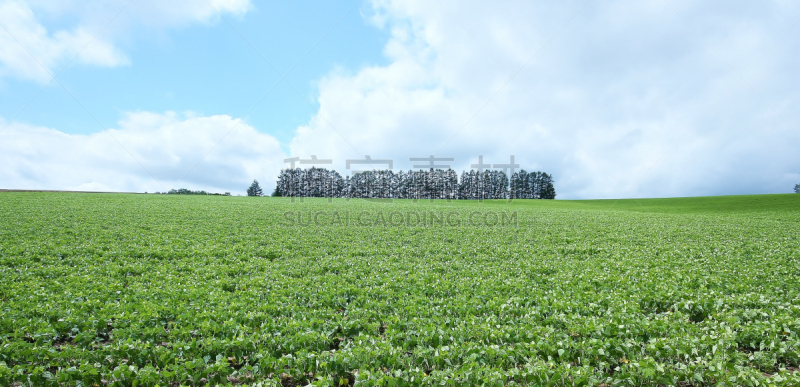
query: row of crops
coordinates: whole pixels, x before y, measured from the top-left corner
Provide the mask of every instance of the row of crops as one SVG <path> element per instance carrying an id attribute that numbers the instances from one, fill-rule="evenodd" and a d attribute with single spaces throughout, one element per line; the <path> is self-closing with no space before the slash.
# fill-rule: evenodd
<path id="1" fill-rule="evenodd" d="M 542 386 L 800 386 L 800 282 L 800 200 L 791 198 L 750 211 L 652 211 L 630 201 L 585 207 L 562 201 L 372 203 L 360 201 L 234 197 L 2 193 L 0 205 L 0 386 L 196 386 L 213 385 L 292 386 L 521 385 Z M 518 211 L 518 227 L 445 227 L 288 225 L 281 221 L 284 211 L 336 211 Z"/>

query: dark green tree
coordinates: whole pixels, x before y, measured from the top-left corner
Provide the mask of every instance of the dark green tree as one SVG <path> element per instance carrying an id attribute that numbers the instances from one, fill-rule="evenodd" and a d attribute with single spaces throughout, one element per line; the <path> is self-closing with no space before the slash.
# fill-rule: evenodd
<path id="1" fill-rule="evenodd" d="M 273 197 L 282 197 L 283 195 L 281 193 L 280 189 L 278 185 L 277 184 L 274 190 L 271 195 Z"/>
<path id="2" fill-rule="evenodd" d="M 554 188 L 553 179 L 551 175 L 545 173 L 543 174 L 544 178 L 543 179 L 540 199 L 555 199 L 556 195 L 556 192 Z"/>
<path id="3" fill-rule="evenodd" d="M 800 193 L 800 184 L 796 184 L 794 188 L 795 193 Z"/>
<path id="4" fill-rule="evenodd" d="M 263 192 L 257 180 L 254 180 L 253 182 L 247 190 L 247 195 L 250 196 L 263 196 Z"/>

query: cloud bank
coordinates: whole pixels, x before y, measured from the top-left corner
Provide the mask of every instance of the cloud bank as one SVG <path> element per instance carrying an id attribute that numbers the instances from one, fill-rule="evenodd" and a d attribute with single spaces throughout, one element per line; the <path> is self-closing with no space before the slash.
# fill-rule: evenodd
<path id="1" fill-rule="evenodd" d="M 254 177 L 265 183 L 266 190 L 274 187 L 273 179 L 279 172 L 284 155 L 277 140 L 236 119 L 223 115 L 206 117 L 170 112 L 162 114 L 140 112 L 128 114 L 119 124 L 118 128 L 88 135 L 71 135 L 53 129 L 13 123 L 2 134 L 4 141 L 0 142 L 0 174 L 3 178 L 3 188 L 82 190 L 90 191 L 163 192 L 173 188 L 205 189 L 214 192 L 243 193 Z"/>
<path id="2" fill-rule="evenodd" d="M 392 33 L 384 53 L 392 60 L 390 65 L 365 68 L 354 75 L 332 74 L 320 82 L 320 113 L 298 131 L 290 146 L 292 155 L 316 154 L 342 161 L 362 155 L 406 161 L 411 157 L 434 155 L 456 157 L 455 169 L 468 169 L 481 153 L 492 163 L 507 162 L 511 153 L 526 168 L 554 173 L 560 198 L 603 198 L 787 192 L 800 177 L 800 159 L 793 148 L 799 143 L 797 108 L 799 80 L 794 75 L 800 34 L 790 32 L 800 13 L 800 7 L 794 3 L 776 2 L 733 6 L 727 2 L 699 3 L 685 1 L 641 2 L 631 1 L 550 3 L 521 1 L 497 3 L 444 1 L 388 0 L 374 2 L 374 23 Z"/>

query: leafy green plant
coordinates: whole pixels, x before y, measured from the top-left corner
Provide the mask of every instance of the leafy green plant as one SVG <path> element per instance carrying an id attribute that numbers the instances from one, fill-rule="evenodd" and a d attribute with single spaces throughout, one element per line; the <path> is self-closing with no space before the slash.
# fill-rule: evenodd
<path id="1" fill-rule="evenodd" d="M 800 386 L 800 284 L 796 279 L 800 262 L 800 197 L 794 194 L 741 197 L 610 201 L 418 202 L 398 200 L 389 204 L 352 200 L 268 198 L 258 201 L 201 195 L 110 195 L 0 192 L 0 386 L 304 385 L 327 386 L 458 385 L 605 386 L 651 385 Z M 466 216 L 477 211 L 519 211 L 517 227 L 369 224 L 285 224 L 284 211 L 336 211 L 359 212 L 446 211 Z"/>

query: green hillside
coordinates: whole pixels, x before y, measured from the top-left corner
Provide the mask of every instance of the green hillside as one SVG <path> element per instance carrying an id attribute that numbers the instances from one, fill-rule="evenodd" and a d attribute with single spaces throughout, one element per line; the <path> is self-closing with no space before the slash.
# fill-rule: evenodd
<path id="1" fill-rule="evenodd" d="M 105 386 L 283 385 L 494 385 L 611 386 L 800 385 L 800 223 L 800 194 L 691 198 L 573 201 L 379 201 L 201 196 L 3 192 L 0 201 L 0 385 Z"/>
<path id="2" fill-rule="evenodd" d="M 671 213 L 689 214 L 694 213 L 715 213 L 719 214 L 728 213 L 773 212 L 800 213 L 800 194 L 774 194 L 772 195 L 751 195 L 729 196 L 648 199 L 598 200 L 568 201 L 572 208 L 588 208 L 606 210 L 622 210 L 648 212 Z"/>

